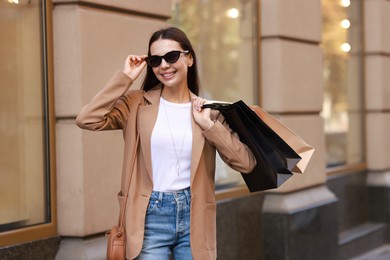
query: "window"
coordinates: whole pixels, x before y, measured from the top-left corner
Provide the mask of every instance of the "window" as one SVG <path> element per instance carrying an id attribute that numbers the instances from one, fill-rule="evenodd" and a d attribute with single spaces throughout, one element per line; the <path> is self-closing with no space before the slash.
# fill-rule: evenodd
<path id="1" fill-rule="evenodd" d="M 51 124 L 54 123 L 49 118 L 52 114 L 50 110 L 48 87 L 49 78 L 48 73 L 48 55 L 46 43 L 46 1 L 30 0 L 1 0 L 0 5 L 0 30 L 2 34 L 2 41 L 0 45 L 0 55 L 2 59 L 0 66 L 1 87 L 0 104 L 0 173 L 0 235 L 9 239 L 0 239 L 0 246 L 12 243 L 25 241 L 37 235 L 39 231 L 32 235 L 20 233 L 19 237 L 13 232 L 9 235 L 9 231 L 21 231 L 26 228 L 53 223 L 53 202 L 55 198 L 51 196 L 53 185 L 53 167 L 50 163 L 52 155 L 53 128 Z"/>
<path id="2" fill-rule="evenodd" d="M 362 4 L 361 0 L 322 0 L 323 12 L 323 36 L 322 43 L 324 58 L 323 74 L 325 91 L 322 115 L 325 121 L 326 144 L 327 154 L 327 163 L 329 167 L 355 164 L 363 162 L 364 158 L 363 111 L 363 84 L 362 39 Z"/>
<path id="3" fill-rule="evenodd" d="M 258 93 L 257 83 L 258 71 L 257 67 L 258 61 L 257 56 L 257 1 L 253 0 L 240 1 L 236 0 L 215 0 L 211 1 L 177 0 L 174 3 L 173 14 L 169 23 L 182 29 L 188 36 L 196 52 L 200 79 L 204 97 L 211 100 L 217 100 L 233 102 L 241 99 L 250 104 L 258 104 Z M 233 186 L 243 182 L 240 174 L 235 173 L 218 158 L 217 162 L 216 179 L 217 189 Z"/>

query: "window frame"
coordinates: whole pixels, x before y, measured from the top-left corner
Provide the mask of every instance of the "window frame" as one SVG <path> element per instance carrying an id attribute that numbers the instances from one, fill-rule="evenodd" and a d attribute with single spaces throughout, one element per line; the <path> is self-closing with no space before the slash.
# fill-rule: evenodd
<path id="1" fill-rule="evenodd" d="M 257 78 L 256 76 L 257 89 L 255 90 L 257 95 L 257 101 L 259 106 L 262 107 L 262 91 L 263 87 L 262 80 L 262 57 L 261 52 L 262 48 L 261 47 L 262 43 L 261 32 L 261 1 L 256 1 L 256 14 L 257 18 L 256 23 L 253 24 L 257 26 L 257 44 L 256 42 L 257 48 L 256 52 L 257 60 Z M 223 188 L 215 191 L 216 201 L 222 201 L 228 199 L 233 199 L 251 195 L 250 191 L 244 183 L 231 187 L 227 188 Z M 262 191 L 258 193 L 265 192 Z"/>
<path id="2" fill-rule="evenodd" d="M 49 171 L 48 182 L 46 185 L 46 192 L 48 199 L 48 203 L 50 206 L 50 222 L 46 223 L 29 226 L 3 232 L 0 232 L 0 247 L 9 246 L 47 238 L 57 236 L 57 222 L 56 199 L 56 168 L 55 125 L 56 120 L 54 106 L 54 80 L 53 57 L 53 46 L 52 11 L 53 9 L 52 0 L 48 0 L 46 1 L 42 1 L 42 10 L 41 14 L 42 24 L 42 43 L 43 55 L 42 59 L 43 63 L 43 72 L 42 70 L 44 89 L 44 111 L 47 122 L 45 123 L 46 141 L 49 141 L 46 145 L 46 170 Z"/>
<path id="3" fill-rule="evenodd" d="M 363 148 L 362 155 L 363 153 L 363 158 L 362 162 L 347 164 L 336 166 L 326 166 L 326 174 L 328 178 L 340 176 L 348 174 L 357 174 L 367 170 L 367 155 L 366 142 L 367 138 L 366 135 L 367 131 L 366 118 L 366 104 L 365 100 L 366 94 L 366 79 L 365 74 L 366 70 L 365 47 L 365 32 L 364 28 L 365 20 L 365 15 L 364 0 L 360 0 L 360 16 L 361 14 L 360 24 L 361 30 L 360 28 L 361 48 L 361 63 L 362 73 L 360 76 L 362 81 L 361 98 L 360 102 L 362 106 L 362 117 L 361 119 L 363 143 L 362 148 Z"/>

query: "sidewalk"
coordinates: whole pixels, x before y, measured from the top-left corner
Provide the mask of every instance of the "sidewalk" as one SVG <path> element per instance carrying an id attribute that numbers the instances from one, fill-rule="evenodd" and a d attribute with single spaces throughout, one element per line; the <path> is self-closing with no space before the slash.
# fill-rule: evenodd
<path id="1" fill-rule="evenodd" d="M 365 253 L 359 256 L 354 257 L 349 260 L 389 260 L 390 258 L 390 244 L 387 244 Z"/>

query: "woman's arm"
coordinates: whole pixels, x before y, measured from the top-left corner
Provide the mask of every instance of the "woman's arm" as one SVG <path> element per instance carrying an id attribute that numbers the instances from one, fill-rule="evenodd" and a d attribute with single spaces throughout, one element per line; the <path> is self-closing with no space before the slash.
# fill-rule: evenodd
<path id="1" fill-rule="evenodd" d="M 105 86 L 90 102 L 82 108 L 76 119 L 76 123 L 80 128 L 97 131 L 101 130 L 123 129 L 129 112 L 129 107 L 131 107 L 131 95 L 125 94 L 133 82 L 127 75 L 120 71 L 117 71 L 111 79 Z"/>
<path id="2" fill-rule="evenodd" d="M 106 85 L 91 101 L 91 102 L 83 107 L 76 119 L 76 124 L 83 129 L 94 130 L 96 131 L 101 130 L 125 129 L 127 119 L 132 102 L 132 91 L 128 92 L 128 91 L 134 80 L 136 80 L 146 65 L 145 58 L 147 56 L 141 56 L 129 55 L 126 59 L 124 66 L 123 71 L 117 71 L 111 79 Z"/>
<path id="3" fill-rule="evenodd" d="M 239 137 L 236 133 L 232 131 L 224 120 L 221 114 L 216 122 L 203 132 L 203 134 L 208 142 L 215 146 L 221 158 L 227 165 L 233 169 L 242 173 L 247 173 L 251 172 L 256 165 L 256 160 L 252 152 L 249 147 L 240 141 Z"/>

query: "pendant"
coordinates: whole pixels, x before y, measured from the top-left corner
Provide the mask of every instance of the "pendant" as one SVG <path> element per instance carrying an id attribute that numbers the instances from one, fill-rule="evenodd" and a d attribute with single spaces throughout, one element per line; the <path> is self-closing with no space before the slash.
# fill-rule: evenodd
<path id="1" fill-rule="evenodd" d="M 176 168 L 177 175 L 180 176 L 180 173 L 181 167 L 179 162 L 177 162 L 176 165 L 175 169 Z"/>

